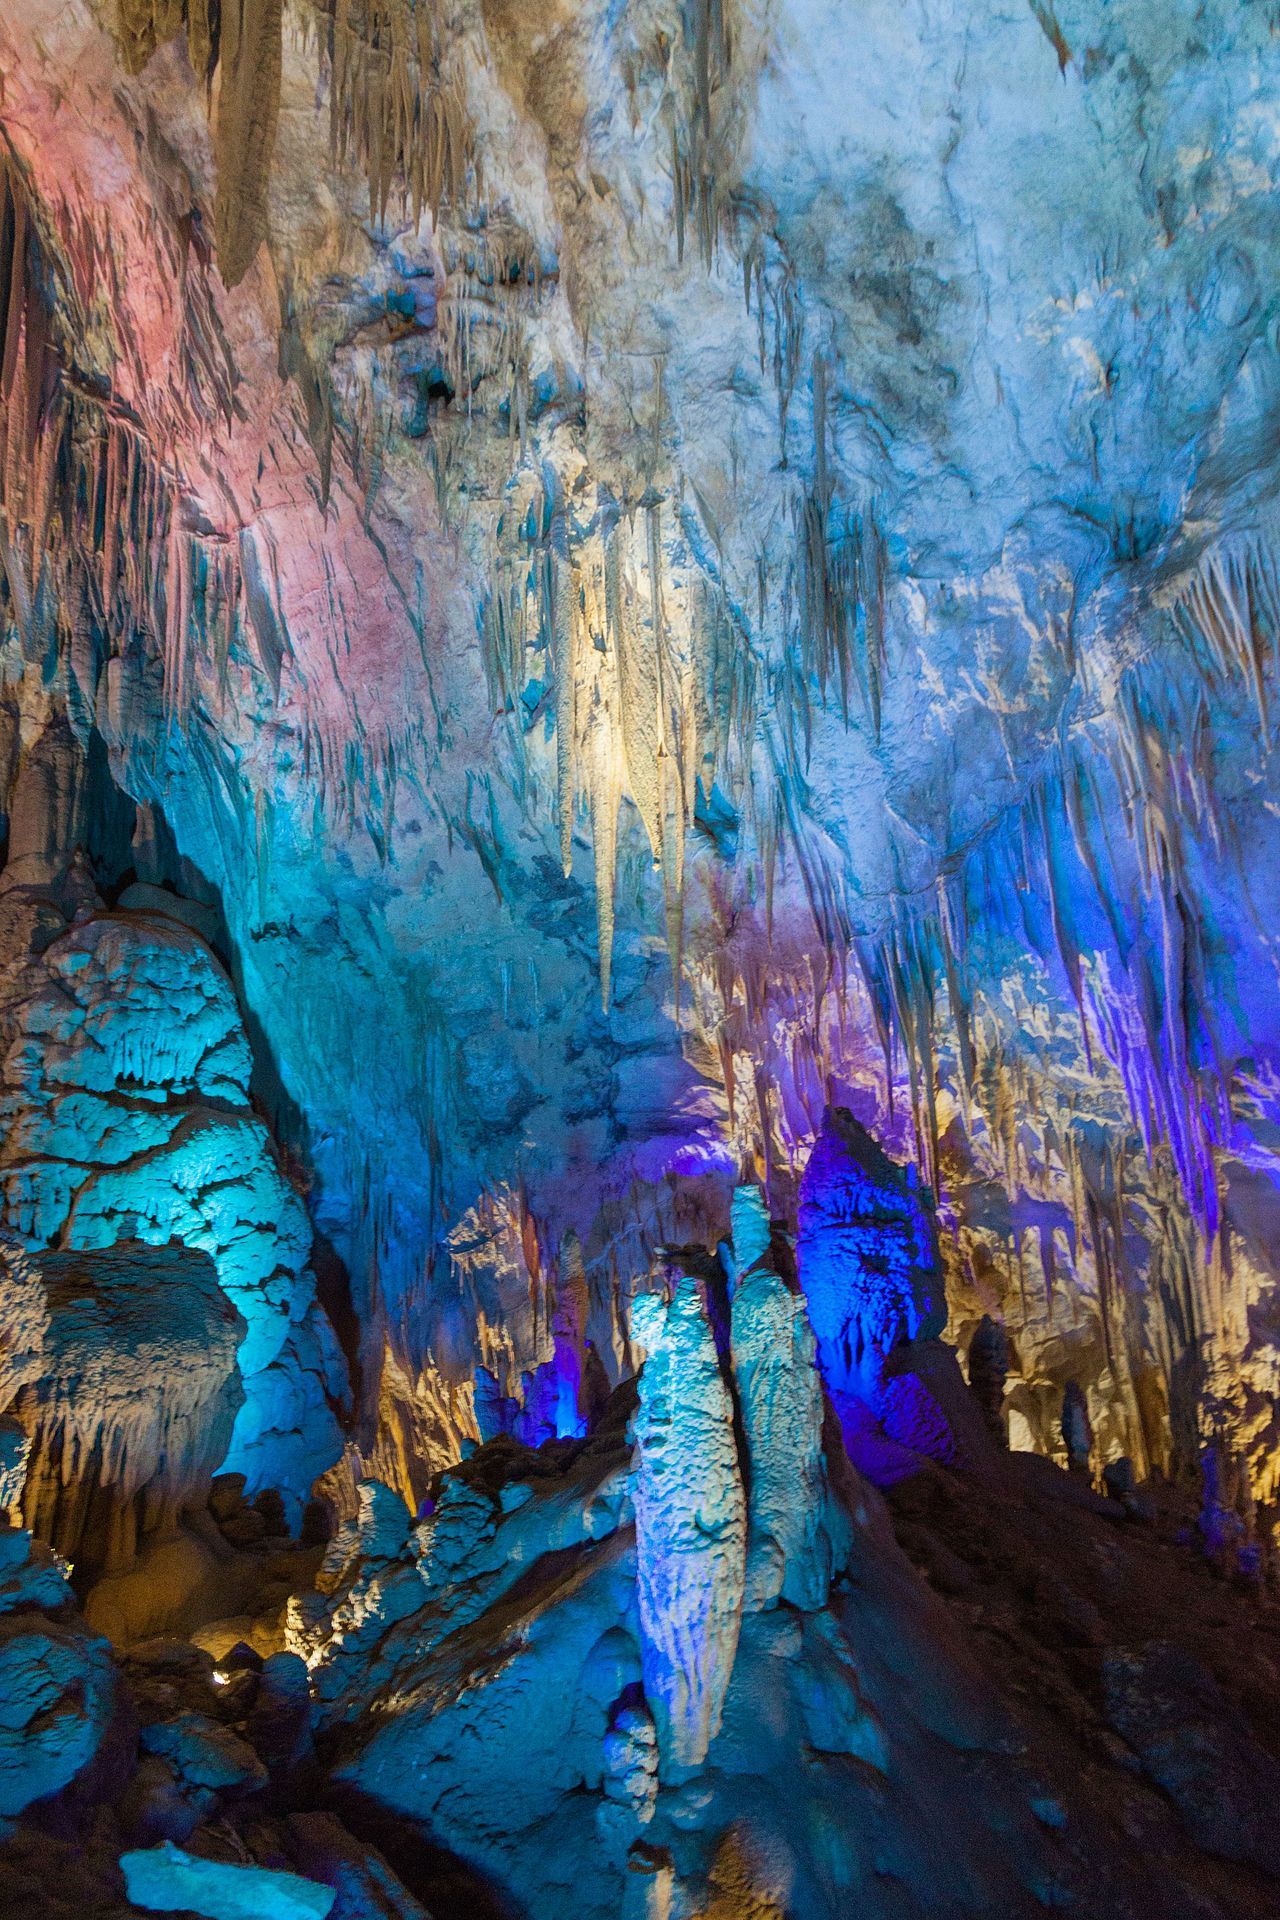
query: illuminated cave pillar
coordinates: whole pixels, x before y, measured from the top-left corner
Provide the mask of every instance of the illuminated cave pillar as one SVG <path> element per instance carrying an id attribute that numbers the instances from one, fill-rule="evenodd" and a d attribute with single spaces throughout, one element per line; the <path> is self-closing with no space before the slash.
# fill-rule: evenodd
<path id="1" fill-rule="evenodd" d="M 762 1610 L 782 1600 L 804 1611 L 823 1607 L 830 1586 L 832 1553 L 826 1527 L 827 1483 L 822 1444 L 823 1410 L 821 1383 L 815 1366 L 816 1344 L 801 1296 L 793 1293 L 778 1275 L 758 1267 L 737 1284 L 730 1313 L 732 1362 L 748 1456 L 749 1514 L 745 1607 L 749 1611 Z"/>
<path id="2" fill-rule="evenodd" d="M 631 1336 L 645 1352 L 633 1429 L 638 1598 L 645 1694 L 656 1724 L 663 1776 L 676 1779 L 702 1763 L 719 1727 L 741 1627 L 746 1573 L 746 1506 L 735 1441 L 732 1399 L 720 1371 L 714 1340 L 696 1280 L 685 1277 L 668 1304 L 659 1293 L 641 1296 L 631 1310 Z"/>

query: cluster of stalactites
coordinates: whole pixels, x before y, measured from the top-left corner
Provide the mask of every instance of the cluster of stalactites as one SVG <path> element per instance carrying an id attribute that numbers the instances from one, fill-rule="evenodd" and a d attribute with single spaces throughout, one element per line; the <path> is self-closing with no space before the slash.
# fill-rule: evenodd
<path id="1" fill-rule="evenodd" d="M 971 929 L 998 923 L 1003 900 L 1028 902 L 1007 930 L 1020 946 L 1029 939 L 1043 965 L 1060 972 L 1078 1009 L 1083 1057 L 1093 1071 L 1107 1061 L 1119 1075 L 1147 1155 L 1167 1144 L 1190 1207 L 1211 1246 L 1220 1220 L 1216 1159 L 1232 1125 L 1233 1067 L 1218 1039 L 1203 884 L 1206 868 L 1232 859 L 1232 838 L 1215 786 L 1216 741 L 1209 694 L 1247 688 L 1267 739 L 1272 725 L 1268 685 L 1280 647 L 1280 582 L 1266 541 L 1210 554 L 1180 593 L 1171 619 L 1195 671 L 1175 679 L 1139 664 L 1127 670 L 1104 717 L 1087 733 L 1065 739 L 1024 796 L 957 870 L 941 877 L 932 893 L 892 895 L 881 924 L 856 937 L 844 880 L 789 799 L 801 784 L 791 776 L 776 783 L 783 814 L 776 840 L 794 860 L 806 888 L 815 928 L 839 979 L 842 956 L 855 956 L 869 995 L 871 1017 L 882 1046 L 890 1099 L 898 1050 L 908 1072 L 918 1154 L 931 1185 L 940 1183 L 940 1046 L 954 1054 L 954 1082 L 966 1126 L 997 1127 L 998 1117 L 984 1108 L 992 1077 L 979 1069 L 976 1010 L 982 997 L 970 960 Z M 750 1013 L 750 980 L 725 976 L 726 1020 L 735 999 Z M 812 1029 L 819 1052 L 826 980 L 815 987 Z M 748 1020 L 753 1036 L 767 1035 L 771 1009 L 758 1007 Z"/>
<path id="2" fill-rule="evenodd" d="M 105 1253 L 7 1258 L 0 1293 L 6 1316 L 21 1309 L 36 1280 L 45 1316 L 39 1354 L 29 1356 L 10 1412 L 30 1442 L 22 1504 L 25 1524 L 64 1553 L 110 1569 L 130 1563 L 140 1534 L 171 1527 L 183 1505 L 200 1496 L 229 1446 L 235 1415 L 244 1397 L 235 1359 L 246 1325 L 221 1289 L 212 1261 L 197 1252 L 123 1244 Z"/>
<path id="3" fill-rule="evenodd" d="M 371 213 L 381 221 L 397 186 L 405 196 L 416 224 L 425 207 L 438 223 L 442 201 L 456 204 L 464 191 L 471 157 L 470 131 L 461 90 L 442 78 L 438 0 L 318 0 L 317 11 L 328 38 L 332 66 L 330 92 L 331 138 L 338 160 L 359 159 L 368 180 Z"/>
<path id="4" fill-rule="evenodd" d="M 664 558 L 661 502 L 651 500 L 639 513 L 621 514 L 606 500 L 586 531 L 573 532 L 561 482 L 548 473 L 540 496 L 533 497 L 499 568 L 499 585 L 484 609 L 485 654 L 494 705 L 522 715 L 531 650 L 544 650 L 554 705 L 557 807 L 563 870 L 571 872 L 575 829 L 583 807 L 589 820 L 594 857 L 602 999 L 609 1004 L 621 806 L 625 796 L 635 806 L 662 881 L 674 980 L 679 981 L 682 965 L 685 846 L 701 792 L 709 797 L 718 773 L 733 784 L 745 775 L 754 727 L 754 676 L 748 651 L 722 594 L 700 575 L 692 592 L 674 595 Z"/>
<path id="5" fill-rule="evenodd" d="M 11 157 L 0 163 L 0 561 L 6 606 L 28 658 L 38 657 L 55 640 L 67 666 L 75 711 L 95 715 L 100 677 L 107 672 L 109 730 L 128 731 L 129 636 L 141 630 L 156 637 L 168 709 L 185 705 L 192 689 L 191 633 L 196 626 L 210 637 L 216 679 L 224 678 L 241 597 L 240 559 L 235 548 L 189 529 L 174 474 L 156 458 L 147 435 L 91 374 L 79 371 L 76 354 L 89 332 L 86 312 L 104 286 L 118 306 L 120 295 L 113 253 L 85 222 L 60 249 L 51 245 L 20 168 Z M 187 407 L 199 418 L 230 417 L 233 379 L 200 276 L 191 275 L 180 348 L 182 390 L 156 396 L 174 426 Z M 100 635 L 117 634 L 115 667 L 104 657 Z"/>
<path id="6" fill-rule="evenodd" d="M 432 0 L 315 0 L 315 26 L 330 67 L 331 141 L 336 162 L 358 161 L 366 174 L 372 216 L 381 222 L 397 188 L 417 219 L 426 207 L 437 217 L 443 199 L 455 200 L 464 188 L 470 155 L 469 129 L 460 92 L 442 81 L 438 19 Z M 270 178 L 280 104 L 283 63 L 284 0 L 116 0 L 115 35 L 128 72 L 140 72 L 157 48 L 184 33 L 193 70 L 216 92 L 212 129 L 216 173 L 215 218 L 219 269 L 226 287 L 243 280 L 268 232 Z"/>

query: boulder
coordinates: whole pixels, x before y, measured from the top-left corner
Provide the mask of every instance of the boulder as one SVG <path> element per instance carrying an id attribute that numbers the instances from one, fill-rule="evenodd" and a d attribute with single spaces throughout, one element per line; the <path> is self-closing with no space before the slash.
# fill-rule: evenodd
<path id="1" fill-rule="evenodd" d="M 218 1800 L 247 1794 L 266 1784 L 267 1771 L 252 1748 L 234 1730 L 190 1709 L 170 1719 L 145 1725 L 140 1734 L 141 1751 L 166 1761 L 190 1802 L 203 1814 L 210 1812 Z"/>
<path id="2" fill-rule="evenodd" d="M 116 1703 L 116 1676 L 107 1644 L 69 1622 L 54 1621 L 34 1612 L 24 1611 L 0 1616 L 0 1817 L 10 1817 L 68 1787 L 96 1758 L 113 1720 Z"/>
<path id="3" fill-rule="evenodd" d="M 325 1920 L 335 1906 L 335 1890 L 289 1872 L 257 1866 L 228 1864 L 191 1854 L 167 1841 L 156 1848 L 126 1852 L 120 1860 L 129 1899 L 136 1906 L 152 1911 L 200 1915 L 209 1920 Z"/>
<path id="4" fill-rule="evenodd" d="M 425 1908 L 407 1891 L 376 1849 L 354 1839 L 336 1818 L 322 1811 L 292 1814 L 287 1822 L 294 1859 L 307 1875 L 333 1889 L 335 1898 L 328 1920 L 431 1920 Z"/>

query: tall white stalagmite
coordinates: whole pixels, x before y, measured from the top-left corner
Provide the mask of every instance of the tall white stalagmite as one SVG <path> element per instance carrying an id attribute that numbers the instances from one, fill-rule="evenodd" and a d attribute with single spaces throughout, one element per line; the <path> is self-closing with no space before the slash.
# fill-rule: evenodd
<path id="1" fill-rule="evenodd" d="M 631 1311 L 631 1338 L 646 1350 L 633 1431 L 637 1443 L 634 1464 L 638 1567 L 637 1578 L 645 1691 L 657 1727 L 663 1772 L 669 1774 L 700 1766 L 718 1729 L 741 1626 L 746 1565 L 746 1506 L 737 1457 L 731 1397 L 719 1370 L 714 1341 L 696 1282 L 685 1277 L 669 1304 L 657 1293 L 640 1297 Z"/>
<path id="2" fill-rule="evenodd" d="M 822 1445 L 823 1409 L 821 1387 L 815 1364 L 816 1344 L 801 1295 L 793 1294 L 777 1274 L 757 1269 L 739 1283 L 733 1299 L 731 1319 L 732 1360 L 748 1453 L 750 1496 L 745 1608 L 763 1609 L 782 1599 L 803 1610 L 819 1609 L 825 1602 L 831 1578 L 831 1547 L 824 1525 L 827 1487 Z"/>

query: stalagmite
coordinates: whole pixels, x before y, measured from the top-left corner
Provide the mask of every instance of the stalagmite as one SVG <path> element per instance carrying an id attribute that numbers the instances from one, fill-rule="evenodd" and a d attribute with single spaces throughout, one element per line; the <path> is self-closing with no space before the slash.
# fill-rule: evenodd
<path id="1" fill-rule="evenodd" d="M 894 1166 L 850 1114 L 829 1109 L 805 1170 L 800 1198 L 797 1258 L 809 1317 L 817 1339 L 819 1363 L 836 1402 L 856 1403 L 872 1411 L 882 1404 L 882 1372 L 885 1359 L 897 1343 L 940 1332 L 946 1312 L 933 1223 L 917 1187 Z"/>
<path id="2" fill-rule="evenodd" d="M 770 1249 L 771 1233 L 767 1209 L 759 1188 L 753 1184 L 735 1186 L 731 1207 L 730 1224 L 735 1273 L 740 1276 L 747 1274 L 766 1259 Z"/>
<path id="3" fill-rule="evenodd" d="M 735 1384 L 747 1448 L 748 1540 L 745 1604 L 748 1611 L 783 1602 L 804 1610 L 819 1609 L 826 1600 L 832 1569 L 832 1548 L 826 1529 L 827 1480 L 822 1447 L 823 1399 L 815 1361 L 816 1346 L 802 1296 L 792 1292 L 778 1275 L 756 1268 L 738 1282 L 731 1307 L 731 1349 Z"/>
<path id="4" fill-rule="evenodd" d="M 656 1722 L 664 1771 L 676 1778 L 701 1764 L 719 1728 L 740 1631 L 746 1567 L 746 1512 L 733 1429 L 732 1403 L 719 1370 L 714 1343 L 695 1279 L 684 1278 L 668 1304 L 657 1294 L 641 1295 L 631 1310 L 631 1336 L 645 1353 L 635 1425 L 637 1577 L 646 1697 Z"/>

